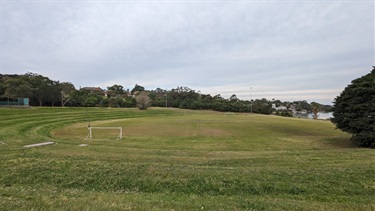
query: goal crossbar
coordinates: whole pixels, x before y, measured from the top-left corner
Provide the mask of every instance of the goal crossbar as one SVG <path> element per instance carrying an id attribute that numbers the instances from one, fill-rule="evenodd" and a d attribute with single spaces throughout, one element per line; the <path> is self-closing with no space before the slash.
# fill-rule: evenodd
<path id="1" fill-rule="evenodd" d="M 122 127 L 88 127 L 88 131 L 89 130 L 88 134 L 85 139 L 85 140 L 90 139 L 92 139 L 92 129 L 105 129 L 109 130 L 107 129 L 111 130 L 118 129 L 120 131 L 118 137 L 117 136 L 116 140 L 121 140 L 122 138 Z"/>

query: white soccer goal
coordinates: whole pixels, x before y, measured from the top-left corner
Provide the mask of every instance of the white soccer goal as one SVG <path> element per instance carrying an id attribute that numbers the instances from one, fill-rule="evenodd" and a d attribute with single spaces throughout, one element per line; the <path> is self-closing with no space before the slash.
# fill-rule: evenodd
<path id="1" fill-rule="evenodd" d="M 89 125 L 88 130 L 88 134 L 85 140 L 90 139 L 94 139 L 93 136 L 93 131 L 98 130 L 108 130 L 107 134 L 109 135 L 107 136 L 106 135 L 106 131 L 104 134 L 102 133 L 100 138 L 98 139 L 108 139 L 109 136 L 115 137 L 117 136 L 116 140 L 121 140 L 122 138 L 122 127 L 90 127 Z M 120 132 L 118 133 L 114 132 L 114 130 L 118 130 Z M 107 138 L 103 138 L 103 137 L 107 137 Z M 110 131 L 112 132 L 109 132 Z"/>

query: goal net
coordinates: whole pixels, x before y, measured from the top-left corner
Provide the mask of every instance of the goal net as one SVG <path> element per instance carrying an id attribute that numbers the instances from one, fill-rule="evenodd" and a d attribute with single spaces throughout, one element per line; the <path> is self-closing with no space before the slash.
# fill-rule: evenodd
<path id="1" fill-rule="evenodd" d="M 101 140 L 105 139 L 109 140 L 113 139 L 117 140 L 121 140 L 122 138 L 122 127 L 90 127 L 89 125 L 88 130 L 88 134 L 85 139 L 86 140 L 90 139 L 92 140 L 96 140 L 101 139 Z"/>

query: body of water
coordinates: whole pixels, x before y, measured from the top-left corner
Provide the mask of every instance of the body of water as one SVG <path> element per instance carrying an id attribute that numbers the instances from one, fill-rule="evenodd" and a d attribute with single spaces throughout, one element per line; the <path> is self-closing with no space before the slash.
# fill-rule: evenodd
<path id="1" fill-rule="evenodd" d="M 318 119 L 326 120 L 327 119 L 333 118 L 333 112 L 319 112 L 318 115 Z M 313 114 L 311 113 L 307 114 L 294 114 L 294 117 L 302 118 L 306 118 L 313 119 Z"/>
<path id="2" fill-rule="evenodd" d="M 333 112 L 329 112 L 325 113 L 319 113 L 318 116 L 319 119 L 329 119 L 334 117 L 333 114 Z"/>

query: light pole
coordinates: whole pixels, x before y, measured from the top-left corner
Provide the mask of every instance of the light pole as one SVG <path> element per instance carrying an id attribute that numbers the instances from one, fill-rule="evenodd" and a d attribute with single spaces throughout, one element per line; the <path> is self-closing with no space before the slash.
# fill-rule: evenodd
<path id="1" fill-rule="evenodd" d="M 167 107 L 167 92 L 168 92 L 166 88 L 166 109 Z"/>
<path id="2" fill-rule="evenodd" d="M 250 105 L 251 113 L 252 115 L 252 102 L 253 104 L 252 95 L 252 88 L 254 87 L 250 87 L 251 95 L 251 101 Z"/>

